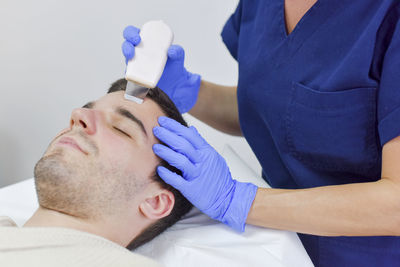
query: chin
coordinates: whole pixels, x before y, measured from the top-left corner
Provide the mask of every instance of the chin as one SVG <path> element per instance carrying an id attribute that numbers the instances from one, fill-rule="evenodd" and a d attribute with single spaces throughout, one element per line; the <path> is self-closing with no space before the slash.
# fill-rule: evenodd
<path id="1" fill-rule="evenodd" d="M 59 146 L 54 149 L 48 149 L 45 154 L 36 164 L 34 170 L 35 184 L 39 205 L 44 208 L 67 214 L 74 217 L 82 219 L 98 219 L 100 215 L 99 213 L 100 209 L 96 209 L 96 203 L 101 201 L 97 198 L 98 193 L 96 187 L 91 186 L 89 177 L 98 180 L 95 173 L 90 172 L 90 168 L 86 168 L 90 163 L 85 164 L 86 169 L 84 169 L 81 162 L 71 157 L 68 152 Z"/>
<path id="2" fill-rule="evenodd" d="M 55 150 L 48 150 L 45 154 L 36 164 L 34 169 L 35 185 L 39 203 L 42 207 L 66 213 L 71 213 L 68 210 L 71 205 L 71 201 L 74 197 L 69 193 L 74 191 L 76 186 L 72 185 L 76 176 L 74 169 L 64 158 L 65 156 L 62 150 L 57 149 Z"/>

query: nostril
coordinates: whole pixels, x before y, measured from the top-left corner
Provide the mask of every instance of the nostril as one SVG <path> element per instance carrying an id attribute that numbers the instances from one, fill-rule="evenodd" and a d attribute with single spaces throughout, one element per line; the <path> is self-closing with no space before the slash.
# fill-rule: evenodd
<path id="1" fill-rule="evenodd" d="M 87 128 L 87 126 L 85 122 L 81 120 L 79 120 L 79 122 L 82 126 L 83 128 Z"/>

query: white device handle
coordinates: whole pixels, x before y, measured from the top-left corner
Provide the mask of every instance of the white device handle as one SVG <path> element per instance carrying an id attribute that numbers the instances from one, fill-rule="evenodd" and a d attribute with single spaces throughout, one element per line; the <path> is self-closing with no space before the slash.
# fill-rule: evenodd
<path id="1" fill-rule="evenodd" d="M 128 62 L 125 77 L 127 80 L 148 88 L 155 88 L 162 74 L 168 57 L 167 52 L 173 41 L 173 33 L 169 26 L 160 20 L 157 21 L 149 21 L 142 26 L 140 33 L 141 41 L 135 48 L 135 56 Z"/>

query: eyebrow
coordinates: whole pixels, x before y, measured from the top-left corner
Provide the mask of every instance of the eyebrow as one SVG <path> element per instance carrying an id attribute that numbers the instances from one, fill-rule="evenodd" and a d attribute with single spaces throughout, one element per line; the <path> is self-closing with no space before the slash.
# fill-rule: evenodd
<path id="1" fill-rule="evenodd" d="M 126 109 L 122 107 L 117 107 L 116 110 L 116 112 L 122 116 L 123 116 L 129 119 L 135 123 L 140 127 L 142 131 L 145 135 L 147 138 L 147 133 L 143 124 L 142 121 L 135 116 L 129 111 Z"/>
<path id="2" fill-rule="evenodd" d="M 126 109 L 122 107 L 117 107 L 115 110 L 117 114 L 129 119 L 135 123 L 139 126 L 146 137 L 148 136 L 147 132 L 142 121 L 135 116 L 129 111 Z M 95 103 L 93 102 L 89 102 L 82 106 L 82 108 L 86 108 L 91 109 L 94 107 Z"/>

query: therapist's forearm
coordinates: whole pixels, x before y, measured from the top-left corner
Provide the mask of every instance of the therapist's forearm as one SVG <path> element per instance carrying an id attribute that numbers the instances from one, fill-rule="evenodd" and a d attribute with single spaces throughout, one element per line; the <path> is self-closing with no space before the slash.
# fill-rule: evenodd
<path id="1" fill-rule="evenodd" d="M 190 114 L 214 128 L 223 132 L 233 135 L 242 135 L 239 123 L 237 97 L 236 98 L 237 86 L 223 86 L 202 80 L 197 101 L 194 107 L 189 112 Z"/>
<path id="2" fill-rule="evenodd" d="M 362 236 L 385 235 L 400 235 L 400 190 L 399 185 L 388 179 L 382 179 L 376 182 L 317 187 L 317 188 L 291 190 L 279 189 L 259 188 L 247 219 L 247 223 L 260 226 L 322 236 Z"/>

